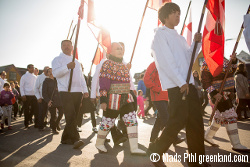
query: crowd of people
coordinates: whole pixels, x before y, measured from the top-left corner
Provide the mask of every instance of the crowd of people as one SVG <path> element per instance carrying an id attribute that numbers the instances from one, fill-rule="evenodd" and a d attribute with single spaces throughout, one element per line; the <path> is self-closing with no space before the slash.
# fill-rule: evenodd
<path id="1" fill-rule="evenodd" d="M 246 107 L 250 107 L 250 96 L 246 68 L 244 64 L 238 62 L 235 54 L 231 55 L 232 64 L 222 95 L 218 91 L 225 74 L 229 61 L 224 59 L 224 68 L 217 78 L 212 76 L 205 61 L 201 68 L 201 77 L 198 72 L 194 71 L 189 83 L 185 82 L 193 48 L 188 46 L 185 39 L 173 29 L 179 23 L 180 13 L 180 7 L 173 3 L 166 3 L 159 10 L 159 19 L 164 25 L 156 30 L 152 46 L 152 55 L 155 61 L 151 63 L 144 74 L 142 74 L 136 90 L 130 74 L 131 64 L 123 62 L 125 47 L 122 42 L 112 42 L 111 51 L 96 67 L 93 77 L 84 77 L 82 64 L 77 60 L 73 61 L 71 55 L 73 48 L 71 40 L 62 40 L 61 45 L 62 53 L 52 61 L 52 68 L 45 66 L 41 75 L 36 75 L 37 71 L 31 63 L 27 67 L 27 71 L 21 78 L 19 86 L 17 81 L 6 82 L 6 71 L 1 72 L 0 86 L 1 94 L 0 99 L 2 115 L 1 129 L 3 130 L 6 118 L 8 129 L 12 129 L 11 123 L 12 111 L 14 115 L 12 119 L 16 119 L 18 112 L 20 117 L 24 112 L 24 127 L 29 130 L 31 124 L 41 132 L 47 127 L 47 115 L 49 110 L 50 116 L 49 124 L 53 134 L 58 134 L 61 129 L 60 122 L 64 114 L 66 124 L 61 139 L 61 143 L 73 145 L 74 150 L 84 144 L 80 137 L 79 133 L 84 113 L 91 113 L 93 131 L 97 133 L 96 147 L 100 153 L 109 152 L 103 143 L 111 140 L 106 138 L 110 131 L 115 145 L 129 141 L 131 154 L 140 155 L 146 155 L 146 152 L 138 148 L 138 117 L 145 118 L 152 107 L 157 117 L 151 133 L 150 142 L 147 154 L 156 153 L 161 155 L 167 151 L 172 143 L 176 145 L 187 139 L 189 153 L 196 156 L 205 155 L 204 140 L 213 146 L 219 146 L 212 140 L 221 125 L 225 125 L 233 150 L 242 151 L 250 151 L 245 146 L 241 145 L 238 133 L 237 120 L 242 118 L 241 111 L 245 110 L 244 117 L 248 118 Z M 209 101 L 212 107 L 217 100 L 218 104 L 211 126 L 204 133 L 204 128 L 202 116 Z M 97 131 L 95 116 L 96 107 L 103 110 L 101 122 Z M 193 41 L 198 43 L 198 49 L 201 45 L 201 33 L 196 33 Z M 178 134 L 184 127 L 186 131 L 186 139 L 178 137 Z M 152 163 L 156 166 L 165 166 L 162 160 Z M 236 89 L 236 96 L 237 108 L 232 104 Z M 189 166 L 196 166 L 198 162 L 189 162 Z M 182 100 L 184 92 L 186 93 L 186 100 Z M 205 161 L 202 166 L 210 166 Z M 71 71 L 73 71 L 72 80 L 70 80 Z M 114 124 L 118 117 L 118 125 Z"/>

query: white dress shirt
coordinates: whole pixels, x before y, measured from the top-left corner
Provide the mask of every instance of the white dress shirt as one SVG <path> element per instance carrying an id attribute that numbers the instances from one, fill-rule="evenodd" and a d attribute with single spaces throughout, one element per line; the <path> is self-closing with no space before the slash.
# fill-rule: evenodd
<path id="1" fill-rule="evenodd" d="M 69 81 L 70 77 L 70 69 L 68 69 L 67 64 L 71 62 L 72 62 L 73 56 L 69 56 L 63 53 L 61 53 L 57 58 L 56 56 L 52 62 L 52 72 L 53 76 L 57 79 L 58 87 L 59 92 L 68 92 Z M 86 93 L 88 92 L 86 82 L 82 74 L 82 69 L 80 64 L 77 59 L 76 61 L 75 59 L 75 67 L 73 71 L 73 75 L 72 79 L 71 90 L 70 92 L 79 92 Z"/>
<path id="2" fill-rule="evenodd" d="M 46 78 L 47 78 L 43 72 L 41 75 L 37 76 L 36 82 L 35 85 L 35 95 L 37 99 L 43 98 L 42 95 L 42 89 L 43 83 L 45 79 Z"/>
<path id="3" fill-rule="evenodd" d="M 21 77 L 20 84 L 20 90 L 21 96 L 25 96 L 28 95 L 32 96 L 35 95 L 35 90 L 34 92 L 36 79 L 37 78 L 33 73 L 29 73 L 28 71 Z"/>
<path id="4" fill-rule="evenodd" d="M 154 38 L 151 46 L 152 52 L 159 75 L 159 77 L 163 90 L 176 87 L 180 87 L 186 84 L 186 80 L 191 59 L 193 49 L 194 45 L 194 41 L 190 48 L 184 37 L 178 34 L 175 29 L 170 29 L 165 26 L 161 27 L 156 29 Z M 198 43 L 196 52 L 196 56 L 194 60 L 196 59 L 202 43 Z M 194 80 L 192 74 L 189 83 L 194 84 Z"/>
<path id="5" fill-rule="evenodd" d="M 3 80 L 0 76 L 0 93 L 3 89 L 4 83 L 7 83 L 7 80 L 5 79 Z"/>

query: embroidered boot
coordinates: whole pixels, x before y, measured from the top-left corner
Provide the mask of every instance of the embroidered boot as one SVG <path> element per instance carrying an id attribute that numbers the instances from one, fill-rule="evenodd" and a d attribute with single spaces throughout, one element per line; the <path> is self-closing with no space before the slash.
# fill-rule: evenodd
<path id="1" fill-rule="evenodd" d="M 107 151 L 106 147 L 104 145 L 106 138 L 107 134 L 108 136 L 109 131 L 104 131 L 100 129 L 99 130 L 97 136 L 96 144 L 95 145 L 99 152 L 100 153 L 106 153 Z"/>
<path id="2" fill-rule="evenodd" d="M 232 145 L 232 149 L 235 151 L 245 151 L 249 152 L 250 150 L 250 149 L 249 149 L 246 147 L 242 145 L 241 145 L 238 133 L 238 130 L 237 123 L 232 123 L 234 124 L 225 124 L 225 126 L 227 130 L 228 135 Z"/>
<path id="3" fill-rule="evenodd" d="M 211 126 L 206 130 L 204 138 L 205 141 L 210 144 L 214 147 L 219 147 L 219 145 L 215 144 L 212 138 L 213 138 L 216 132 L 217 132 L 221 125 L 215 122 L 217 121 L 213 120 Z"/>
<path id="4" fill-rule="evenodd" d="M 138 126 L 130 126 L 132 127 L 127 127 L 128 136 L 130 147 L 131 154 L 138 155 L 146 155 L 146 152 L 138 148 L 138 135 L 137 130 Z"/>

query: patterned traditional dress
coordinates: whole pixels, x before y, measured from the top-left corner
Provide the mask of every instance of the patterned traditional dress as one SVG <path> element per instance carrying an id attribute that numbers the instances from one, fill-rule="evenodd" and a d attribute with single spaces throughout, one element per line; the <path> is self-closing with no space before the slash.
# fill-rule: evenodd
<path id="1" fill-rule="evenodd" d="M 229 124 L 236 123 L 237 121 L 237 115 L 235 111 L 235 109 L 232 103 L 232 101 L 235 96 L 234 91 L 234 85 L 235 87 L 234 80 L 234 73 L 237 67 L 237 61 L 234 61 L 232 64 L 223 89 L 223 97 L 219 103 L 218 104 L 217 109 L 215 112 L 214 118 L 216 122 L 217 123 L 222 125 L 225 124 Z M 229 61 L 224 59 L 223 66 L 223 70 L 218 76 L 214 77 L 212 75 L 205 61 L 203 63 L 201 69 L 201 81 L 204 89 L 209 93 L 210 99 L 214 104 L 215 102 L 214 95 L 216 95 L 219 91 L 219 89 L 224 78 Z"/>

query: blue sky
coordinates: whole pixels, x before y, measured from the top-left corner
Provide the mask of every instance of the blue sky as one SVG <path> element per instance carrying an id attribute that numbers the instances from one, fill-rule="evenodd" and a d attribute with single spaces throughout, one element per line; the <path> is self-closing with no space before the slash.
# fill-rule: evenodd
<path id="1" fill-rule="evenodd" d="M 14 64 L 18 67 L 25 67 L 31 63 L 40 69 L 47 65 L 51 66 L 52 59 L 60 54 L 60 42 L 67 37 L 68 30 L 72 19 L 76 25 L 77 17 L 77 11 L 81 0 L 0 0 L 0 20 L 1 24 L 0 29 L 0 53 L 1 57 L 0 66 L 10 64 Z M 97 17 L 102 19 L 101 21 L 106 28 L 110 30 L 112 41 L 124 41 L 126 50 L 124 59 L 128 62 L 130 59 L 136 36 L 139 26 L 146 0 L 96 0 L 96 4 L 98 9 Z M 147 9 L 141 30 L 134 57 L 131 70 L 132 74 L 143 71 L 153 60 L 150 55 L 150 47 L 153 36 L 153 31 L 157 25 L 157 12 L 151 9 Z M 225 39 L 237 38 L 243 20 L 243 16 L 246 12 L 247 8 L 249 4 L 249 0 L 225 0 L 226 14 Z M 83 64 L 85 68 L 85 74 L 89 72 L 90 67 L 97 43 L 86 24 L 86 12 L 85 17 L 81 24 L 78 46 L 79 50 L 79 59 Z M 193 34 L 197 31 L 202 6 L 204 2 L 203 0 L 192 0 Z M 181 22 L 175 29 L 180 32 L 188 5 L 189 0 L 172 0 L 180 6 L 181 10 Z M 230 40 L 225 43 L 225 56 L 228 57 L 232 52 L 235 40 Z M 238 54 L 242 49 L 249 54 L 243 37 L 240 42 L 237 50 Z M 85 5 L 85 12 L 87 10 Z M 205 17 L 203 22 L 205 23 Z"/>

